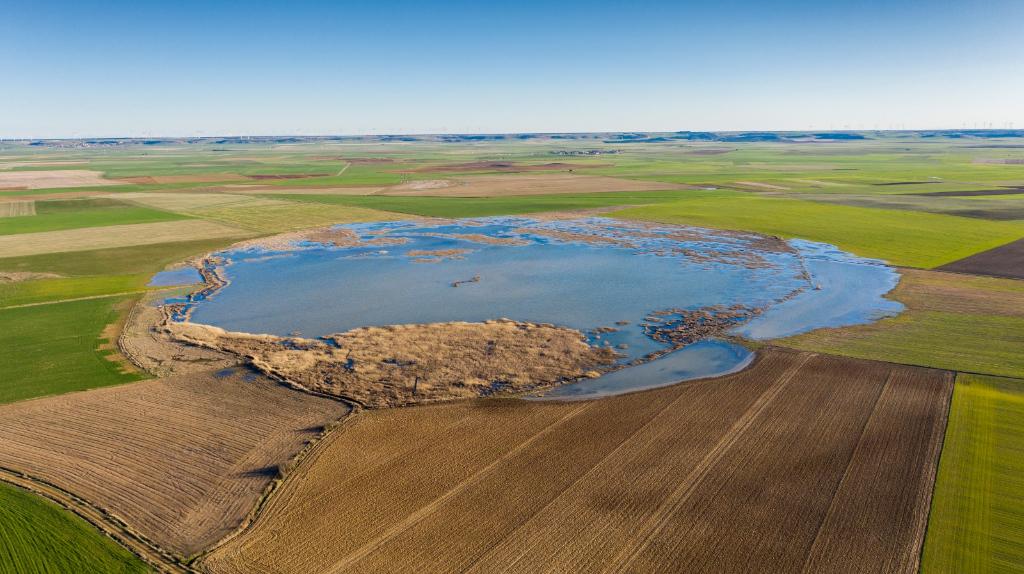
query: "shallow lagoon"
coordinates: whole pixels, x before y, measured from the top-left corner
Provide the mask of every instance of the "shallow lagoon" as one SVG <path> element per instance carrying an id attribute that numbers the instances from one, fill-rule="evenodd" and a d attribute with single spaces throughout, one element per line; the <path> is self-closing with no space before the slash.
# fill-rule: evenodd
<path id="1" fill-rule="evenodd" d="M 449 222 L 425 221 L 389 222 L 337 226 L 355 232 L 362 244 L 339 247 L 305 243 L 290 251 L 242 250 L 221 253 L 230 260 L 224 271 L 230 283 L 212 297 L 195 304 L 191 320 L 235 331 L 316 337 L 369 325 L 483 320 L 501 318 L 568 326 L 586 333 L 592 343 L 616 347 L 627 364 L 668 346 L 645 335 L 642 324 L 652 311 L 738 305 L 761 312 L 729 333 L 759 340 L 786 336 L 818 328 L 863 323 L 900 312 L 902 306 L 883 297 L 899 280 L 895 271 L 877 261 L 858 258 L 826 245 L 801 241 L 766 241 L 759 236 L 671 226 L 650 226 L 600 218 L 549 221 L 520 218 L 489 218 Z M 683 380 L 732 372 L 750 360 L 750 353 L 727 341 L 706 340 L 655 360 L 560 388 L 548 396 L 587 396 L 636 390 Z"/>

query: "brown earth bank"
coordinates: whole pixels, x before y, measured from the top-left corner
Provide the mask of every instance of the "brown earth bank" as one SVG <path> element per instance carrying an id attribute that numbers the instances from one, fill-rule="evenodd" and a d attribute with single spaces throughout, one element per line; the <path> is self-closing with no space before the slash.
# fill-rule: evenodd
<path id="1" fill-rule="evenodd" d="M 350 411 L 342 402 L 297 392 L 244 368 L 198 373 L 14 403 L 0 407 L 0 467 L 52 484 L 81 498 L 147 540 L 181 557 L 203 550 L 240 526 L 266 489 L 306 444 Z"/>
<path id="2" fill-rule="evenodd" d="M 952 262 L 937 268 L 937 270 L 1018 279 L 1024 279 L 1024 238 L 1016 241 Z"/>
<path id="3" fill-rule="evenodd" d="M 588 402 L 545 402 L 491 399 L 362 412 L 320 443 L 267 503 L 250 528 L 201 560 L 198 567 L 213 573 L 379 572 L 384 571 L 469 572 L 668 572 L 916 572 L 952 384 L 949 372 L 766 348 L 752 368 L 738 374 Z"/>
<path id="4" fill-rule="evenodd" d="M 496 320 L 479 323 L 459 322 L 360 328 L 326 337 L 322 340 L 228 332 L 213 326 L 190 323 L 167 322 L 164 328 L 177 340 L 243 357 L 258 369 L 303 388 L 343 398 L 366 407 L 378 408 L 544 389 L 564 382 L 598 374 L 595 369 L 612 364 L 616 355 L 610 350 L 589 346 L 579 331 L 550 325 Z"/>

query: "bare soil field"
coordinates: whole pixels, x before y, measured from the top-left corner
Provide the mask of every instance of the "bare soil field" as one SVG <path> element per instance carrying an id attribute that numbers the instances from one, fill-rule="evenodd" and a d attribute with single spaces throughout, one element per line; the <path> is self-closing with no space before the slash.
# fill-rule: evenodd
<path id="1" fill-rule="evenodd" d="M 1019 279 L 1024 279 L 1024 238 L 968 257 L 939 267 L 938 270 Z"/>
<path id="2" fill-rule="evenodd" d="M 199 567 L 211 572 L 355 572 L 410 571 L 450 572 L 629 571 L 751 572 L 782 571 L 847 572 L 916 572 L 952 382 L 949 372 L 766 348 L 752 368 L 734 375 L 588 402 L 546 402 L 484 399 L 361 413 L 320 443 L 272 497 L 250 528 L 203 559 Z"/>
<path id="3" fill-rule="evenodd" d="M 307 442 L 319 436 L 323 427 L 343 417 L 349 409 L 341 402 L 296 392 L 242 368 L 228 372 L 195 374 L 14 403 L 0 408 L 0 467 L 22 473 L 69 491 L 123 522 L 137 534 L 183 557 L 209 546 L 239 526 L 268 485 Z"/>
<path id="4" fill-rule="evenodd" d="M 37 171 L 22 171 L 0 172 L 0 189 L 39 189 L 94 186 L 103 185 L 118 185 L 126 182 L 116 180 L 106 179 L 101 172 L 92 170 L 39 170 Z"/>
<path id="5" fill-rule="evenodd" d="M 243 230 L 216 222 L 197 220 L 183 220 L 86 228 L 0 236 L 0 252 L 6 257 L 13 257 L 49 253 L 78 251 L 203 239 L 242 237 L 252 234 Z"/>
<path id="6" fill-rule="evenodd" d="M 36 215 L 35 201 L 30 200 L 26 201 L 18 201 L 0 202 L 0 218 L 7 217 L 15 217 Z"/>
<path id="7" fill-rule="evenodd" d="M 440 187 L 416 187 L 420 182 L 411 182 L 387 188 L 375 193 L 379 195 L 414 196 L 465 197 L 481 197 L 605 192 L 618 191 L 648 191 L 690 189 L 689 186 L 667 183 L 624 179 L 612 177 L 561 173 L 531 175 L 499 175 L 464 177 L 450 179 L 451 185 Z"/>

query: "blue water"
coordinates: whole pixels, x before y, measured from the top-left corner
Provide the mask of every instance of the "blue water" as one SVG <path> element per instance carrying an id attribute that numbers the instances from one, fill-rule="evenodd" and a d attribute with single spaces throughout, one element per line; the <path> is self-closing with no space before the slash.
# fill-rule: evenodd
<path id="1" fill-rule="evenodd" d="M 876 261 L 860 259 L 823 244 L 792 241 L 792 251 L 760 250 L 756 238 L 688 228 L 644 226 L 605 219 L 540 221 L 523 218 L 488 218 L 448 222 L 391 222 L 347 225 L 366 240 L 382 236 L 407 240 L 402 245 L 367 245 L 340 248 L 306 243 L 285 254 L 254 249 L 221 253 L 231 261 L 224 270 L 231 284 L 193 308 L 191 321 L 215 325 L 228 330 L 285 335 L 298 331 L 305 337 L 323 336 L 362 326 L 507 318 L 573 327 L 587 333 L 592 343 L 613 346 L 627 363 L 666 346 L 645 336 L 639 323 L 652 311 L 674 308 L 690 309 L 734 304 L 767 309 L 734 332 L 757 340 L 789 335 L 821 327 L 862 323 L 899 312 L 901 305 L 883 298 L 899 279 L 894 270 Z M 588 394 L 584 388 L 629 389 L 724 373 L 750 359 L 734 345 L 723 341 L 706 341 L 656 360 L 565 387 L 558 393 Z M 409 250 L 468 249 L 462 258 L 430 263 L 415 262 Z M 619 243 L 596 243 L 546 235 L 565 232 L 617 239 Z M 493 245 L 459 236 L 478 234 L 521 241 L 526 245 Z M 597 334 L 592 329 L 611 326 L 618 331 Z M 453 288 L 452 283 L 476 278 L 480 280 Z"/>
<path id="2" fill-rule="evenodd" d="M 196 284 L 202 282 L 202 278 L 198 271 L 192 267 L 183 267 L 183 268 L 164 271 L 155 274 L 148 284 L 148 286 L 172 286 Z"/>

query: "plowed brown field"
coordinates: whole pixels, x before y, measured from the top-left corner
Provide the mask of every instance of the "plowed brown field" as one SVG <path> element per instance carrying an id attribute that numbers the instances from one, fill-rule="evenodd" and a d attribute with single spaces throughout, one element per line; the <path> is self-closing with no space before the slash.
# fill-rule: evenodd
<path id="1" fill-rule="evenodd" d="M 349 408 L 338 402 L 294 391 L 238 368 L 229 374 L 188 375 L 16 403 L 0 407 L 0 467 L 26 474 L 69 491 L 126 523 L 131 529 L 167 549 L 186 557 L 208 546 L 238 527 L 278 472 L 278 466 L 287 463 L 326 425 L 345 415 Z"/>
<path id="2" fill-rule="evenodd" d="M 755 366 L 740 374 L 590 402 L 542 402 L 482 400 L 362 413 L 324 441 L 275 494 L 250 529 L 205 558 L 200 565 L 211 572 L 367 572 L 712 571 L 716 572 L 813 571 L 915 572 L 952 382 L 948 372 L 771 349 L 762 352 Z"/>

